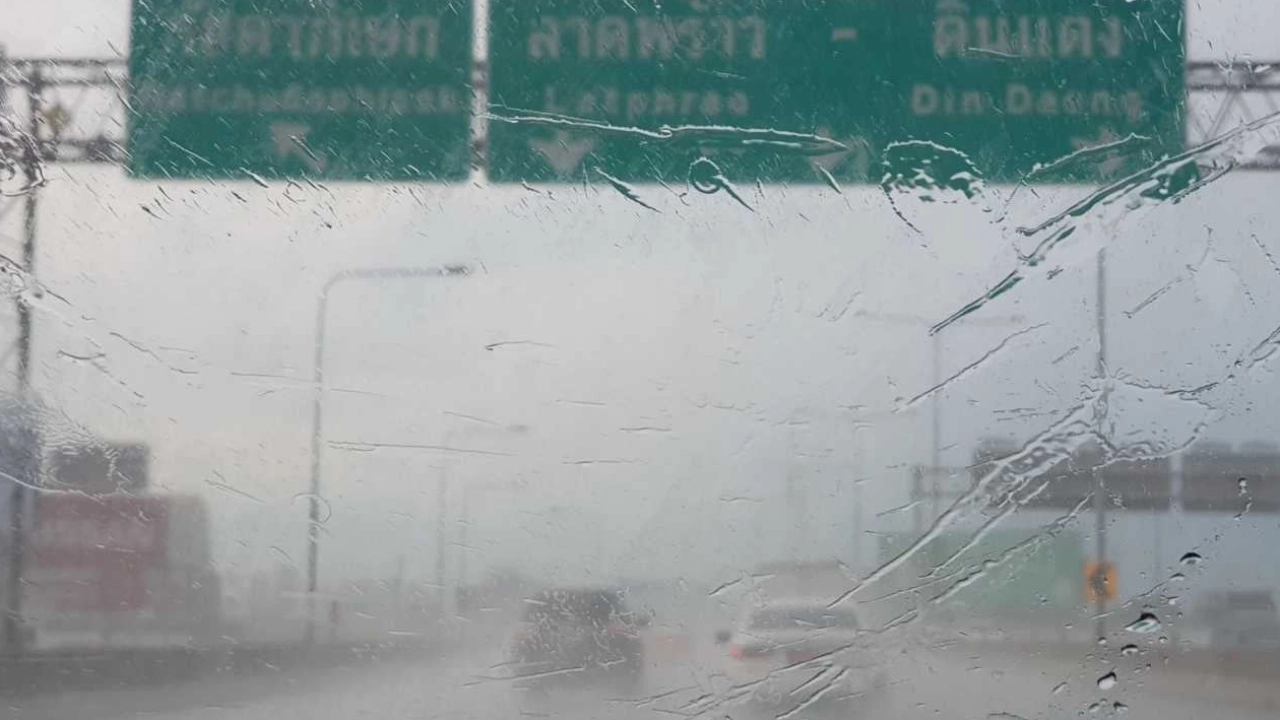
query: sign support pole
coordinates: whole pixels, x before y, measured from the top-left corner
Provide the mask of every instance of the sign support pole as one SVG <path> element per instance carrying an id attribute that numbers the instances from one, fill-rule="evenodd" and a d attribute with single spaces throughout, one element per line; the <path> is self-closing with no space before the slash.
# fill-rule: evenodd
<path id="1" fill-rule="evenodd" d="M 1093 502 L 1095 513 L 1096 565 L 1098 569 L 1090 580 L 1094 586 L 1095 608 L 1095 639 L 1105 638 L 1107 593 L 1105 585 L 1107 561 L 1106 512 L 1105 485 L 1101 466 L 1093 469 Z M 1100 433 L 1105 431 L 1108 396 L 1107 390 L 1106 331 L 1105 313 L 1106 309 L 1105 249 L 1100 249 L 1097 255 L 1096 284 L 1096 301 L 1095 306 L 1098 342 L 1097 359 L 1097 376 L 1102 385 L 1101 406 L 1095 417 Z"/>
<path id="2" fill-rule="evenodd" d="M 21 161 L 26 186 L 23 208 L 22 268 L 28 284 L 34 281 L 36 266 L 37 217 L 40 170 L 40 120 L 43 104 L 44 82 L 40 67 L 35 66 L 25 84 L 28 115 L 26 131 L 28 135 Z M 10 536 L 4 624 L 5 650 L 11 654 L 22 654 L 24 650 L 23 593 L 25 569 L 25 556 L 27 487 L 23 484 L 35 479 L 29 475 L 13 483 L 10 500 Z M 18 394 L 22 402 L 27 403 L 31 398 L 32 312 L 27 293 L 19 293 L 15 299 L 19 333 L 17 367 Z M 38 432 L 34 446 L 31 450 L 31 469 L 38 468 L 41 456 Z"/>

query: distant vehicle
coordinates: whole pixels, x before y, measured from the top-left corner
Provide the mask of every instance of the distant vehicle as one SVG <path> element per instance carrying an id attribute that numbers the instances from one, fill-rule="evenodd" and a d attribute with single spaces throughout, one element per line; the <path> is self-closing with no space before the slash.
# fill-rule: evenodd
<path id="1" fill-rule="evenodd" d="M 851 702 L 862 698 L 884 685 L 882 664 L 868 640 L 856 611 L 847 607 L 827 608 L 828 600 L 815 598 L 781 598 L 762 604 L 753 604 L 744 609 L 734 630 L 717 633 L 716 641 L 728 644 L 725 673 L 735 686 L 748 692 L 750 700 L 772 707 L 795 707 L 802 703 Z"/>
<path id="2" fill-rule="evenodd" d="M 87 649 L 195 646 L 214 644 L 221 635 L 221 592 L 219 579 L 210 566 L 208 525 L 205 506 L 201 498 L 169 495 L 88 495 L 81 493 L 63 492 L 41 495 L 37 500 L 26 573 L 25 618 L 37 649 Z"/>
<path id="3" fill-rule="evenodd" d="M 1274 597 L 1270 591 L 1235 591 L 1209 594 L 1200 607 L 1210 629 L 1210 644 L 1215 647 L 1280 647 L 1280 617 Z"/>
<path id="4" fill-rule="evenodd" d="M 99 441 L 77 444 L 59 444 L 52 449 L 49 458 L 49 469 L 45 484 L 49 488 L 97 494 L 128 493 L 137 494 L 145 492 L 149 484 L 150 450 L 146 444 Z"/>
<path id="5" fill-rule="evenodd" d="M 622 590 L 605 588 L 548 589 L 526 599 L 522 620 L 511 642 L 509 666 L 514 677 L 526 679 L 520 686 L 529 687 L 532 681 L 569 679 L 576 676 L 594 678 L 602 676 L 619 679 L 627 683 L 638 683 L 643 676 L 644 652 L 640 630 L 648 624 L 648 616 L 629 611 Z"/>

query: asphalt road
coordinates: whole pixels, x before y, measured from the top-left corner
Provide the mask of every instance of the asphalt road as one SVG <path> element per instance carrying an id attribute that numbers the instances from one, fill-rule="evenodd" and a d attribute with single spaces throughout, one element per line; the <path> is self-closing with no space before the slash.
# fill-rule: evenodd
<path id="1" fill-rule="evenodd" d="M 720 649 L 709 643 L 696 643 L 691 650 L 655 653 L 642 684 L 635 687 L 575 677 L 548 683 L 543 690 L 521 690 L 501 676 L 500 653 L 492 647 L 475 647 L 446 658 L 404 657 L 337 668 L 284 670 L 251 676 L 208 677 L 183 683 L 58 692 L 5 699 L 0 718 L 65 720 L 125 718 L 205 720 L 330 720 L 364 718 L 487 720 L 498 718 L 550 718 L 554 720 L 659 720 L 700 708 L 707 719 L 755 720 L 783 715 L 785 719 L 888 718 L 916 720 L 1112 717 L 1159 720 L 1261 720 L 1280 716 L 1272 694 L 1165 672 L 1156 654 L 1125 656 L 1105 654 L 1073 661 L 1057 657 L 911 645 L 885 654 L 889 685 L 881 693 L 847 703 L 818 704 L 792 713 L 738 703 L 718 704 L 715 699 L 729 687 L 716 670 Z M 1103 677 L 1115 669 L 1114 685 Z"/>

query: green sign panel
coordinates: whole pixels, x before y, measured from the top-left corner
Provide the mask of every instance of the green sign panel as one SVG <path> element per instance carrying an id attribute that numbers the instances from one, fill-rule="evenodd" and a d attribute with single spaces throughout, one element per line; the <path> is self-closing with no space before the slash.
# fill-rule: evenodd
<path id="1" fill-rule="evenodd" d="M 1183 0 L 598 0 L 491 0 L 489 172 L 495 182 L 570 181 L 598 171 L 628 181 L 673 181 L 687 176 L 692 163 L 705 156 L 729 179 L 785 182 L 880 181 L 885 148 L 898 141 L 929 141 L 965 152 L 987 179 L 1022 182 L 1035 169 L 1082 150 L 1116 145 L 1034 173 L 1033 181 L 1093 181 L 1120 173 L 1181 147 L 1184 88 Z M 786 131 L 797 135 L 739 132 L 734 129 Z M 816 142 L 807 136 L 833 139 L 839 144 Z"/>
<path id="2" fill-rule="evenodd" d="M 139 177 L 302 177 L 360 180 L 436 180 L 465 178 L 468 172 L 471 105 L 472 8 L 466 0 L 135 0 L 132 28 L 129 146 L 129 172 Z"/>
<path id="3" fill-rule="evenodd" d="M 947 532 L 925 545 L 899 573 L 886 580 L 885 591 L 913 588 L 919 589 L 919 598 L 902 597 L 903 611 L 919 601 L 946 595 L 949 601 L 940 610 L 963 609 L 965 618 L 993 617 L 1005 620 L 1058 617 L 1073 614 L 1085 603 L 1084 582 L 1085 555 L 1083 538 L 1076 532 L 1065 530 L 1049 535 L 1039 528 L 1033 530 L 1000 529 L 990 532 L 970 547 L 974 531 Z M 881 563 L 891 560 L 918 538 L 918 533 L 899 532 L 883 534 L 880 550 Z M 937 568 L 945 565 L 944 569 L 931 576 Z"/>

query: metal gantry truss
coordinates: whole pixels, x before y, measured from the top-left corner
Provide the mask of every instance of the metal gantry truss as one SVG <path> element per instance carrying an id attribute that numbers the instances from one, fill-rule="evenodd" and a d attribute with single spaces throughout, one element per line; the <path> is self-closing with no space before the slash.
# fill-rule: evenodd
<path id="1" fill-rule="evenodd" d="M 5 59 L 0 55 L 0 80 L 4 87 L 0 95 L 8 104 L 1 110 L 22 119 L 21 126 L 34 129 L 41 160 L 47 164 L 70 163 L 94 163 L 123 164 L 125 160 L 128 72 L 126 59 L 50 58 Z"/>
<path id="2" fill-rule="evenodd" d="M 1187 97 L 1187 141 L 1189 146 L 1195 146 L 1241 124 L 1249 123 L 1280 112 L 1280 62 L 1220 62 L 1196 61 L 1187 64 L 1185 78 Z M 1272 144 L 1241 164 L 1242 169 L 1270 171 L 1280 170 L 1280 144 Z"/>
<path id="3" fill-rule="evenodd" d="M 126 58 L 34 58 L 6 60 L 0 55 L 0 103 L 7 97 L 7 106 L 0 104 L 0 111 L 17 116 L 23 127 L 35 127 L 42 160 L 46 163 L 92 163 L 123 164 L 127 158 L 128 71 Z M 1196 61 L 1187 63 L 1185 78 L 1187 94 L 1187 144 L 1192 147 L 1234 126 L 1280 112 L 1280 62 Z M 1275 144 L 1240 165 L 1248 170 L 1280 170 L 1280 144 Z M 487 81 L 487 66 L 477 62 L 472 83 L 481 88 Z"/>

